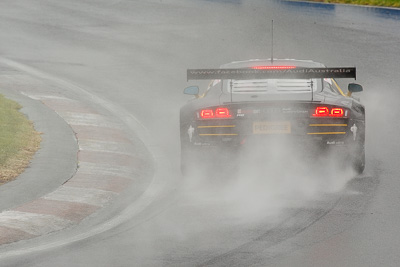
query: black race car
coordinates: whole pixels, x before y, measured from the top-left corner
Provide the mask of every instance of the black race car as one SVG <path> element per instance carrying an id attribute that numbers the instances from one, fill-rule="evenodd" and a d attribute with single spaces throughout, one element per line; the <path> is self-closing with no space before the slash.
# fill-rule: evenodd
<path id="1" fill-rule="evenodd" d="M 315 147 L 314 154 L 334 150 L 340 152 L 340 157 L 358 173 L 363 173 L 365 165 L 365 107 L 351 93 L 363 91 L 360 85 L 353 83 L 348 84 L 347 93 L 340 88 L 338 82 L 343 78 L 356 78 L 356 68 L 327 68 L 322 64 L 311 61 L 283 59 L 285 60 L 268 59 L 233 62 L 222 66 L 218 69 L 191 69 L 187 70 L 188 80 L 212 80 L 207 89 L 201 94 L 198 86 L 191 86 L 185 89 L 184 93 L 195 97 L 180 109 L 181 167 L 184 173 L 194 168 L 203 168 L 206 162 L 227 161 L 222 158 L 224 154 L 231 158 L 249 145 L 265 144 L 261 140 L 281 138 L 294 146 Z"/>

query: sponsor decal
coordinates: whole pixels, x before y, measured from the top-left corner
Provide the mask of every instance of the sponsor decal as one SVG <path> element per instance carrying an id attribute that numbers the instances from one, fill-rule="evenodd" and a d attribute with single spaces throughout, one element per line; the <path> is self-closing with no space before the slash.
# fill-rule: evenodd
<path id="1" fill-rule="evenodd" d="M 190 142 L 192 142 L 192 139 L 194 131 L 195 130 L 193 126 L 191 124 L 190 126 L 187 132 L 188 132 Z"/>
<path id="2" fill-rule="evenodd" d="M 327 145 L 344 145 L 344 141 L 327 141 Z"/>
<path id="3" fill-rule="evenodd" d="M 249 69 L 245 68 L 239 69 L 187 69 L 187 80 L 218 79 L 236 79 L 240 80 L 253 79 L 300 79 L 323 78 L 356 78 L 356 68 L 352 67 L 338 67 L 334 68 L 305 68 L 283 69 Z"/>
<path id="4" fill-rule="evenodd" d="M 291 108 L 286 108 L 282 109 L 282 112 L 285 114 L 300 114 L 307 113 L 310 111 L 306 110 L 302 110 L 296 109 L 292 110 Z"/>
<path id="5" fill-rule="evenodd" d="M 210 146 L 210 143 L 205 143 L 195 142 L 194 145 L 197 146 Z"/>
<path id="6" fill-rule="evenodd" d="M 356 140 L 357 132 L 358 129 L 355 123 L 350 129 L 353 134 L 353 140 L 355 141 Z"/>
<path id="7" fill-rule="evenodd" d="M 239 114 L 252 114 L 254 113 L 253 109 L 238 109 L 237 112 Z"/>
<path id="8" fill-rule="evenodd" d="M 271 108 L 265 108 L 263 111 L 263 113 L 268 114 L 275 114 L 280 113 L 282 112 L 281 108 L 273 107 L 269 107 Z"/>

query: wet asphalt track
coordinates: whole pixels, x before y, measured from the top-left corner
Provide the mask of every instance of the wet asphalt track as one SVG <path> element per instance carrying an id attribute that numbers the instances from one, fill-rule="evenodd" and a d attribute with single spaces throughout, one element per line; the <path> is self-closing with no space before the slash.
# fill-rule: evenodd
<path id="1" fill-rule="evenodd" d="M 250 266 L 397 266 L 400 231 L 398 166 L 399 150 L 397 115 L 400 111 L 397 103 L 400 66 L 398 48 L 400 41 L 399 13 L 374 9 L 276 2 L 234 1 L 67 1 L 2 1 L 0 11 L 0 56 L 41 71 L 53 79 L 66 81 L 84 89 L 68 93 L 89 105 L 99 104 L 141 138 L 153 157 L 154 171 L 150 185 L 142 196 L 134 199 L 130 195 L 135 189 L 130 187 L 117 201 L 95 216 L 68 230 L 0 247 L 1 266 Z M 336 169 L 309 174 L 301 169 L 274 172 L 267 182 L 243 173 L 236 182 L 216 178 L 211 181 L 196 177 L 182 178 L 179 173 L 178 110 L 187 98 L 180 93 L 186 85 L 185 68 L 215 67 L 231 60 L 270 57 L 269 26 L 272 19 L 275 23 L 275 57 L 307 59 L 323 62 L 330 66 L 357 66 L 358 80 L 366 91 L 360 95 L 367 107 L 367 166 L 364 176 L 354 177 Z M 42 77 L 43 84 L 50 82 Z"/>

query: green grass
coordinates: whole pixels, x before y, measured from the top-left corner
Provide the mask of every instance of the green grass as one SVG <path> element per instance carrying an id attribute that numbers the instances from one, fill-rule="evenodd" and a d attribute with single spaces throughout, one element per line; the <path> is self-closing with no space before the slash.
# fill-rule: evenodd
<path id="1" fill-rule="evenodd" d="M 4 96 L 0 95 L 0 184 L 10 181 L 19 175 L 25 169 L 34 153 L 36 152 L 39 147 L 40 141 L 40 134 L 35 131 L 31 122 L 19 111 L 21 107 L 18 103 L 7 99 Z"/>
<path id="2" fill-rule="evenodd" d="M 334 3 L 351 4 L 358 5 L 379 6 L 392 7 L 400 7 L 400 0 L 310 0 L 315 2 Z"/>

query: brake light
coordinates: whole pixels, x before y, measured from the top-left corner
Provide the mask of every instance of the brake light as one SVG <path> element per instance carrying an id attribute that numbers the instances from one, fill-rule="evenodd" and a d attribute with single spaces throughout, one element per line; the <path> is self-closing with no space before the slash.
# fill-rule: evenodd
<path id="1" fill-rule="evenodd" d="M 214 114 L 213 110 L 209 109 L 204 109 L 206 110 L 201 110 L 200 114 L 201 118 L 206 119 L 210 118 L 214 118 Z"/>
<path id="2" fill-rule="evenodd" d="M 215 113 L 217 118 L 230 118 L 231 116 L 229 112 L 229 109 L 227 108 L 217 108 Z"/>
<path id="3" fill-rule="evenodd" d="M 315 113 L 311 116 L 318 117 L 322 117 L 329 116 L 329 111 L 328 107 L 318 107 L 315 109 Z"/>
<path id="4" fill-rule="evenodd" d="M 335 117 L 343 117 L 344 114 L 344 110 L 341 108 L 332 108 L 330 116 Z"/>
<path id="5" fill-rule="evenodd" d="M 316 107 L 314 114 L 311 115 L 314 117 L 344 117 L 344 113 L 345 113 L 343 108 L 332 108 L 330 111 L 328 107 Z"/>
<path id="6" fill-rule="evenodd" d="M 200 111 L 200 118 L 204 119 L 223 118 L 231 118 L 232 116 L 230 113 L 229 109 L 225 107 L 220 107 L 215 109 L 204 109 Z"/>
<path id="7" fill-rule="evenodd" d="M 272 70 L 276 69 L 274 70 L 287 69 L 293 69 L 297 67 L 295 66 L 254 66 L 250 68 L 253 68 L 251 69 L 267 70 Z"/>

